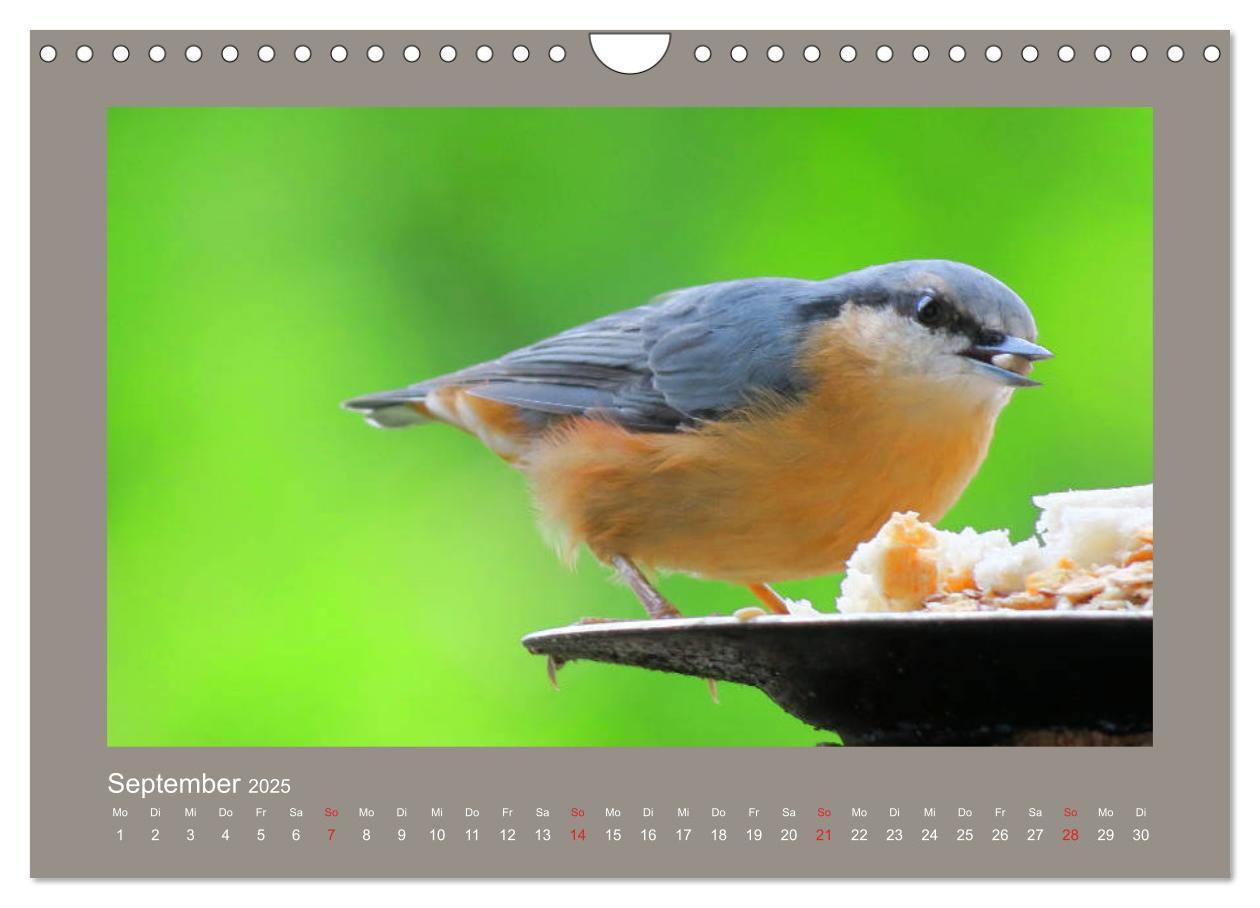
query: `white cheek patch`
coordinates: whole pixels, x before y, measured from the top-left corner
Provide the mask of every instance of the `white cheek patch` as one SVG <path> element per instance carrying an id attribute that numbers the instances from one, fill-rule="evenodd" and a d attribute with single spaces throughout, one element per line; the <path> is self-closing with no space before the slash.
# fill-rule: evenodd
<path id="1" fill-rule="evenodd" d="M 926 406 L 925 412 L 937 414 L 957 410 L 998 410 L 1013 396 L 1011 389 L 978 372 L 973 361 L 960 354 L 966 343 L 963 338 L 941 331 L 932 331 L 890 309 L 855 309 L 842 318 L 849 319 L 845 329 L 858 340 L 855 347 L 870 360 L 888 382 L 902 389 L 915 389 L 916 399 Z"/>
<path id="2" fill-rule="evenodd" d="M 891 359 L 890 366 L 902 374 L 937 375 L 947 375 L 954 371 L 952 340 L 946 335 L 932 332 L 900 316 L 893 316 L 883 329 L 884 343 Z"/>
<path id="3" fill-rule="evenodd" d="M 892 308 L 876 308 L 853 306 L 840 316 L 840 330 L 850 339 L 849 343 L 857 353 L 887 375 L 896 376 L 922 373 L 935 345 L 930 343 L 925 331 L 898 314 Z"/>

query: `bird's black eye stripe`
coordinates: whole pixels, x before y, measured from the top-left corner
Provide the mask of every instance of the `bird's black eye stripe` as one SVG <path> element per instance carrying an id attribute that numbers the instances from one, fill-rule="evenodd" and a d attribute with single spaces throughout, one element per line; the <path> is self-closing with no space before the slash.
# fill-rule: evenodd
<path id="1" fill-rule="evenodd" d="M 1002 342 L 1004 335 L 1000 332 L 989 329 L 978 328 L 970 333 L 977 344 L 984 345 L 996 345 Z"/>
<path id="2" fill-rule="evenodd" d="M 947 305 L 932 295 L 926 294 L 917 301 L 915 312 L 915 319 L 926 327 L 933 328 L 945 324 L 949 317 L 950 313 Z"/>

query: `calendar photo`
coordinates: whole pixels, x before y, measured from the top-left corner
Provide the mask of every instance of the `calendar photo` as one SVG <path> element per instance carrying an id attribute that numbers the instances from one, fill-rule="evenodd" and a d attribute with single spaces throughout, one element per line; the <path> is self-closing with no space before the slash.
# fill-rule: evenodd
<path id="1" fill-rule="evenodd" d="M 1153 541 L 1153 121 L 1150 107 L 115 107 L 107 112 L 107 738 L 110 748 L 469 747 L 792 747 L 881 745 L 1152 744 Z"/>

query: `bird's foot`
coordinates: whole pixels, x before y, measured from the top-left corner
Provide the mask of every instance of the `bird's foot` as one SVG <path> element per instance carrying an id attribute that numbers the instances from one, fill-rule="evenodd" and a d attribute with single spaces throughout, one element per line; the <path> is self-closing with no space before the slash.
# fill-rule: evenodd
<path id="1" fill-rule="evenodd" d="M 745 586 L 774 614 L 786 615 L 790 613 L 785 600 L 769 586 L 763 583 L 752 583 Z"/>
<path id="2" fill-rule="evenodd" d="M 616 555 L 611 558 L 612 564 L 622 578 L 637 596 L 651 619 L 666 619 L 683 617 L 681 612 L 658 591 L 652 585 L 634 563 L 624 556 Z"/>

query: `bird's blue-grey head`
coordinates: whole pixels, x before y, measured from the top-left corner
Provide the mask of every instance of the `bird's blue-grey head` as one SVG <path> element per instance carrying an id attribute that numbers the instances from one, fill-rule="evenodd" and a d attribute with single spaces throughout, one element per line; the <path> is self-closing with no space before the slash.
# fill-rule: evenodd
<path id="1" fill-rule="evenodd" d="M 865 310 L 880 321 L 880 354 L 896 361 L 897 367 L 936 379 L 955 377 L 984 379 L 1005 388 L 1034 386 L 1039 384 L 1028 377 L 1032 362 L 1049 358 L 1053 354 L 1036 344 L 1037 330 L 1031 311 L 1021 298 L 998 279 L 972 266 L 948 260 L 910 260 L 874 266 L 821 282 L 827 289 L 827 297 L 841 302 L 845 309 Z"/>

